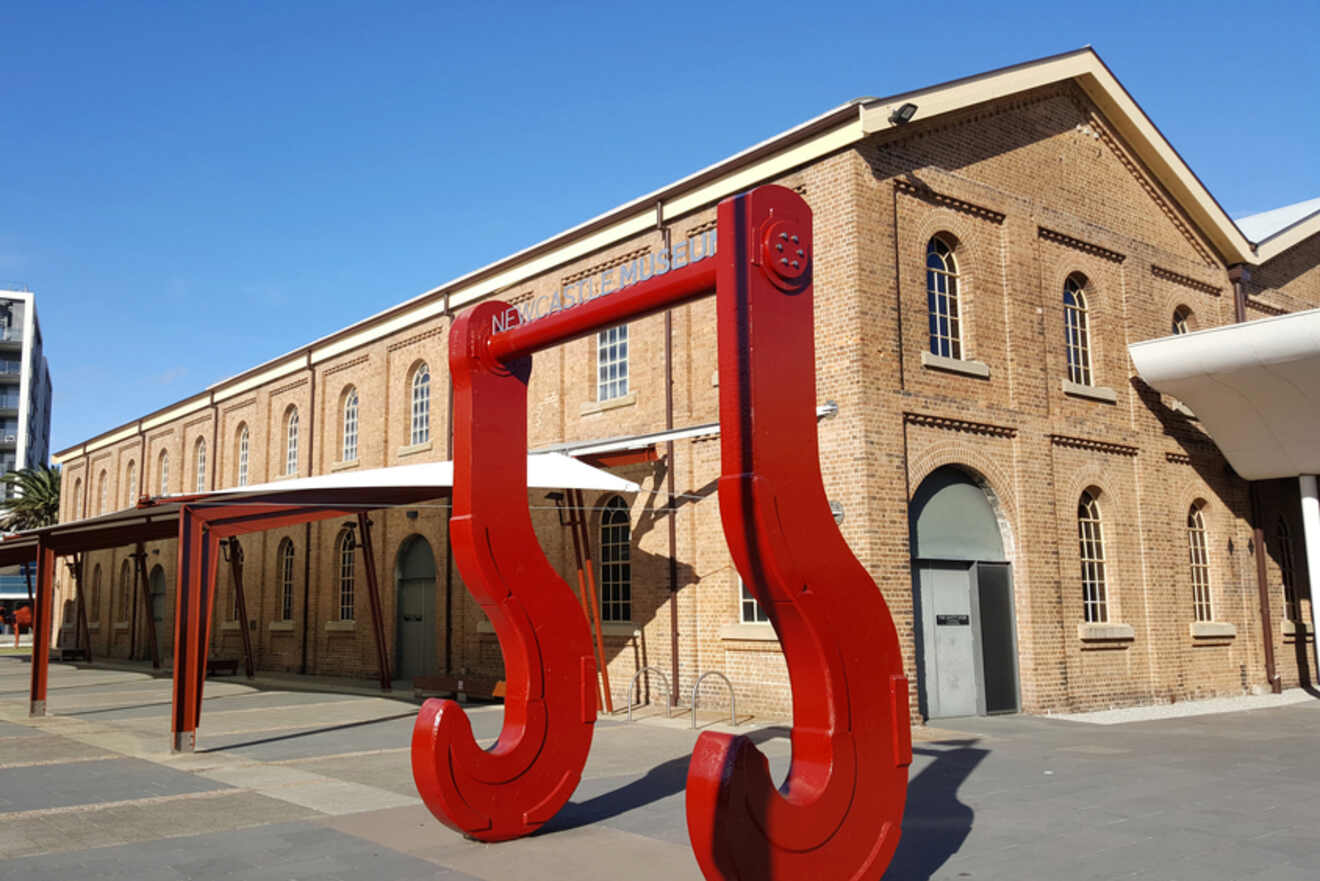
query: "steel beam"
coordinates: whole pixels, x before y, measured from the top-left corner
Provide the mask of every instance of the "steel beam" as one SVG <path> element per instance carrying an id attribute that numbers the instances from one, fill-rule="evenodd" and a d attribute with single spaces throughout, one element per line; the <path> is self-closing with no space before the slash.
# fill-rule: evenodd
<path id="1" fill-rule="evenodd" d="M 228 555 L 235 587 L 236 610 L 241 632 L 244 655 L 246 677 L 251 680 L 255 675 L 255 664 L 249 629 L 243 577 L 244 554 L 238 538 L 232 536 L 226 539 L 228 546 Z"/>
<path id="2" fill-rule="evenodd" d="M 391 668 L 385 638 L 383 615 L 371 529 L 372 523 L 366 512 L 358 512 L 357 517 L 359 532 L 362 538 L 363 557 L 373 629 L 373 633 L 378 659 L 378 666 L 382 691 L 390 691 L 392 682 Z"/>
<path id="3" fill-rule="evenodd" d="M 135 585 L 141 583 L 142 608 L 145 619 L 152 661 L 154 669 L 159 669 L 161 665 L 158 634 L 154 617 L 154 611 L 151 605 L 149 576 L 146 567 L 147 555 L 143 544 L 139 542 L 133 555 L 135 572 Z"/>
<path id="4" fill-rule="evenodd" d="M 39 538 L 37 548 L 37 576 L 36 591 L 33 606 L 30 700 L 29 715 L 33 717 L 44 716 L 46 712 L 48 671 L 53 617 L 53 575 L 56 564 L 55 550 Z"/>

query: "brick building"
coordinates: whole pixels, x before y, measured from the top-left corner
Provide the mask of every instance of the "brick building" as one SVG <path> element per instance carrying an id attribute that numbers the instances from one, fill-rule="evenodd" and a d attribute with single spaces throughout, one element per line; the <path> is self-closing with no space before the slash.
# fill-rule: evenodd
<path id="1" fill-rule="evenodd" d="M 1094 53 L 1082 50 L 889 98 L 856 100 L 677 183 L 58 454 L 68 492 L 64 521 L 128 506 L 137 498 L 449 457 L 447 333 L 452 315 L 488 296 L 524 304 L 575 282 L 610 285 L 614 268 L 711 229 L 719 199 L 768 181 L 796 188 L 814 210 L 817 362 L 822 473 L 845 538 L 879 585 L 897 623 L 918 705 L 927 717 L 1002 710 L 1063 711 L 1236 693 L 1268 685 L 1264 640 L 1271 640 L 1283 684 L 1307 677 L 1309 601 L 1296 487 L 1280 481 L 1250 485 L 1236 476 L 1186 406 L 1143 385 L 1130 365 L 1128 343 L 1221 324 L 1320 306 L 1320 215 L 1254 231 L 1249 242 Z M 785 665 L 772 630 L 742 588 L 724 545 L 714 487 L 719 471 L 714 305 L 708 298 L 535 356 L 528 428 L 533 449 L 644 449 L 653 434 L 655 457 L 613 469 L 643 487 L 637 496 L 587 498 L 616 704 L 641 665 L 678 670 L 683 695 L 700 671 L 720 670 L 732 680 L 741 708 L 781 716 L 792 706 Z M 250 623 L 260 668 L 371 677 L 377 666 L 360 590 L 361 564 L 335 521 L 244 537 Z M 444 502 L 375 515 L 387 637 L 401 669 L 500 674 L 499 644 L 448 560 Z M 128 655 L 132 580 L 127 548 L 88 554 L 84 566 L 94 644 L 101 654 Z M 150 590 L 167 648 L 172 628 L 173 541 L 149 544 Z M 571 547 L 549 500 L 529 498 L 547 555 L 573 583 Z M 223 574 L 211 653 L 236 657 L 239 633 Z M 396 597 L 421 586 L 423 624 L 406 632 Z M 1264 620 L 1254 554 L 1267 553 Z"/>

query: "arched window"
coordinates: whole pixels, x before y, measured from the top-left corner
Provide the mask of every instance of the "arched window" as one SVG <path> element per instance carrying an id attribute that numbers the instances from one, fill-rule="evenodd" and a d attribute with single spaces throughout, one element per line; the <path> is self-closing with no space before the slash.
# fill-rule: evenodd
<path id="1" fill-rule="evenodd" d="M 1190 319 L 1191 321 L 1191 310 L 1185 306 L 1178 306 L 1173 313 L 1171 330 L 1173 335 L 1181 335 L 1191 332 Z"/>
<path id="2" fill-rule="evenodd" d="M 601 618 L 605 621 L 631 621 L 631 573 L 630 558 L 631 532 L 629 508 L 621 497 L 615 496 L 607 501 L 602 510 L 600 544 L 601 570 L 600 584 L 601 590 Z"/>
<path id="3" fill-rule="evenodd" d="M 243 425 L 240 430 L 238 440 L 238 452 L 236 486 L 247 486 L 249 476 L 249 432 L 247 426 Z"/>
<path id="4" fill-rule="evenodd" d="M 930 352 L 935 355 L 958 359 L 962 357 L 961 346 L 958 272 L 952 248 L 941 236 L 930 238 L 926 252 L 926 277 L 927 285 Z"/>
<path id="5" fill-rule="evenodd" d="M 206 471 L 206 444 L 204 438 L 199 438 L 196 443 L 195 448 L 195 492 L 200 493 L 205 492 L 206 488 L 206 483 L 205 479 Z"/>
<path id="6" fill-rule="evenodd" d="M 129 461 L 127 468 L 126 483 L 127 507 L 133 507 L 137 500 L 137 471 L 135 461 Z"/>
<path id="7" fill-rule="evenodd" d="M 1092 375 L 1087 298 L 1085 293 L 1086 279 L 1074 273 L 1066 280 L 1063 294 L 1067 358 L 1070 381 L 1080 385 L 1092 385 Z"/>
<path id="8" fill-rule="evenodd" d="M 169 494 L 169 459 L 167 451 L 162 451 L 159 458 L 160 495 L 164 496 Z"/>
<path id="9" fill-rule="evenodd" d="M 75 479 L 72 501 L 73 510 L 71 519 L 80 519 L 82 515 L 81 496 L 82 498 L 82 478 Z"/>
<path id="10" fill-rule="evenodd" d="M 121 564 L 119 580 L 119 600 L 117 610 L 117 620 L 121 622 L 128 622 L 130 613 L 132 582 L 132 563 L 126 559 Z"/>
<path id="11" fill-rule="evenodd" d="M 279 609 L 279 620 L 286 621 L 292 620 L 294 585 L 294 547 L 292 541 L 288 538 L 284 538 L 278 547 L 277 556 L 278 575 L 280 580 Z"/>
<path id="12" fill-rule="evenodd" d="M 1084 621 L 1091 623 L 1105 623 L 1108 619 L 1106 588 L 1105 555 L 1100 510 L 1095 492 L 1087 489 L 1080 497 L 1078 508 L 1078 521 L 1079 543 L 1084 610 Z"/>
<path id="13" fill-rule="evenodd" d="M 102 569 L 100 564 L 96 564 L 93 569 L 90 592 L 89 615 L 90 622 L 95 623 L 99 621 L 100 617 L 101 586 L 102 576 Z"/>
<path id="14" fill-rule="evenodd" d="M 104 469 L 100 474 L 98 481 L 98 502 L 97 513 L 98 515 L 106 513 L 108 504 L 108 486 L 107 473 Z"/>
<path id="15" fill-rule="evenodd" d="M 358 457 L 358 421 L 359 399 L 357 391 L 354 387 L 349 387 L 344 396 L 342 428 L 342 461 L 346 462 L 355 461 Z"/>
<path id="16" fill-rule="evenodd" d="M 602 402 L 627 396 L 629 390 L 628 325 L 623 324 L 597 333 L 597 401 Z"/>
<path id="17" fill-rule="evenodd" d="M 1276 536 L 1279 553 L 1279 566 L 1283 586 L 1285 619 L 1293 621 L 1300 621 L 1295 577 L 1293 540 L 1287 521 L 1280 517 L 1276 527 Z"/>
<path id="18" fill-rule="evenodd" d="M 354 596 L 355 544 L 353 530 L 345 528 L 339 534 L 336 544 L 338 565 L 339 601 L 339 620 L 348 621 L 354 620 Z"/>
<path id="19" fill-rule="evenodd" d="M 296 407 L 289 407 L 286 423 L 286 451 L 285 472 L 286 476 L 296 476 L 298 471 L 299 414 Z"/>
<path id="20" fill-rule="evenodd" d="M 1194 620 L 1201 622 L 1208 622 L 1213 620 L 1205 523 L 1203 513 L 1204 503 L 1198 501 L 1190 507 L 1187 517 L 1187 530 L 1189 553 L 1189 563 L 1193 595 Z"/>
<path id="21" fill-rule="evenodd" d="M 424 362 L 416 368 L 411 384 L 411 403 L 410 444 L 420 444 L 429 441 L 430 367 Z"/>

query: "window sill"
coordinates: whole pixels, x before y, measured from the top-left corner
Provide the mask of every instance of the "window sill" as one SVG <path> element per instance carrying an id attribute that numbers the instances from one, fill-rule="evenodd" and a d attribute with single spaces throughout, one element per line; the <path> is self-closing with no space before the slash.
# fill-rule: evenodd
<path id="1" fill-rule="evenodd" d="M 1236 637 L 1236 627 L 1232 623 L 1220 622 L 1202 622 L 1198 621 L 1189 623 L 1190 636 L 1196 639 L 1230 639 Z"/>
<path id="2" fill-rule="evenodd" d="M 396 456 L 401 458 L 425 452 L 430 452 L 433 448 L 433 444 L 430 440 L 421 443 L 400 447 L 396 452 Z"/>
<path id="3" fill-rule="evenodd" d="M 636 404 L 637 400 L 637 395 L 635 391 L 623 396 L 605 401 L 589 401 L 582 404 L 580 410 L 580 416 L 593 415 L 599 413 Z"/>
<path id="4" fill-rule="evenodd" d="M 359 466 L 360 460 L 356 459 L 355 460 L 335 462 L 330 467 L 331 472 L 336 472 L 356 468 Z"/>
<path id="5" fill-rule="evenodd" d="M 990 370 L 987 364 L 977 360 L 953 358 L 939 355 L 923 350 L 921 354 L 921 362 L 923 367 L 985 379 L 990 378 Z"/>
<path id="6" fill-rule="evenodd" d="M 333 620 L 325 622 L 324 628 L 326 632 L 335 632 L 350 633 L 355 631 L 356 627 L 356 620 Z"/>
<path id="7" fill-rule="evenodd" d="M 725 624 L 721 627 L 720 634 L 721 640 L 751 641 L 772 642 L 778 643 L 778 638 L 770 622 L 739 622 Z"/>
<path id="8" fill-rule="evenodd" d="M 1078 384 L 1065 379 L 1061 383 L 1062 391 L 1069 395 L 1112 404 L 1117 403 L 1117 394 L 1113 388 Z"/>
<path id="9" fill-rule="evenodd" d="M 272 621 L 268 623 L 268 629 L 272 632 L 282 632 L 291 633 L 294 629 L 294 622 L 290 620 L 285 621 Z"/>
<path id="10" fill-rule="evenodd" d="M 129 628 L 129 622 L 114 622 L 112 626 L 114 631 L 124 631 L 126 632 Z"/>
<path id="11" fill-rule="evenodd" d="M 1135 631 L 1131 625 L 1119 623 L 1088 623 L 1082 622 L 1077 625 L 1079 639 L 1085 642 L 1130 642 L 1135 640 Z"/>
<path id="12" fill-rule="evenodd" d="M 237 631 L 241 630 L 241 623 L 238 621 L 223 621 L 221 624 L 221 631 Z"/>
<path id="13" fill-rule="evenodd" d="M 91 632 L 100 632 L 100 622 L 98 621 L 88 623 L 88 630 Z"/>

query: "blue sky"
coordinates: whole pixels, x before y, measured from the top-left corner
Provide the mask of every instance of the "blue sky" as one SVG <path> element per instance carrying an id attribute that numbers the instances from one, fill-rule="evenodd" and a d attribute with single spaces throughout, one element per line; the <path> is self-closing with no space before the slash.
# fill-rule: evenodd
<path id="1" fill-rule="evenodd" d="M 36 292 L 55 388 L 53 443 L 56 450 L 151 411 L 716 161 L 856 96 L 892 94 L 1091 43 L 1232 216 L 1320 197 L 1318 86 L 1311 48 L 1320 26 L 1317 4 L 1113 3 L 770 4 L 284 3 L 71 3 L 0 0 L 0 286 L 19 282 Z"/>

